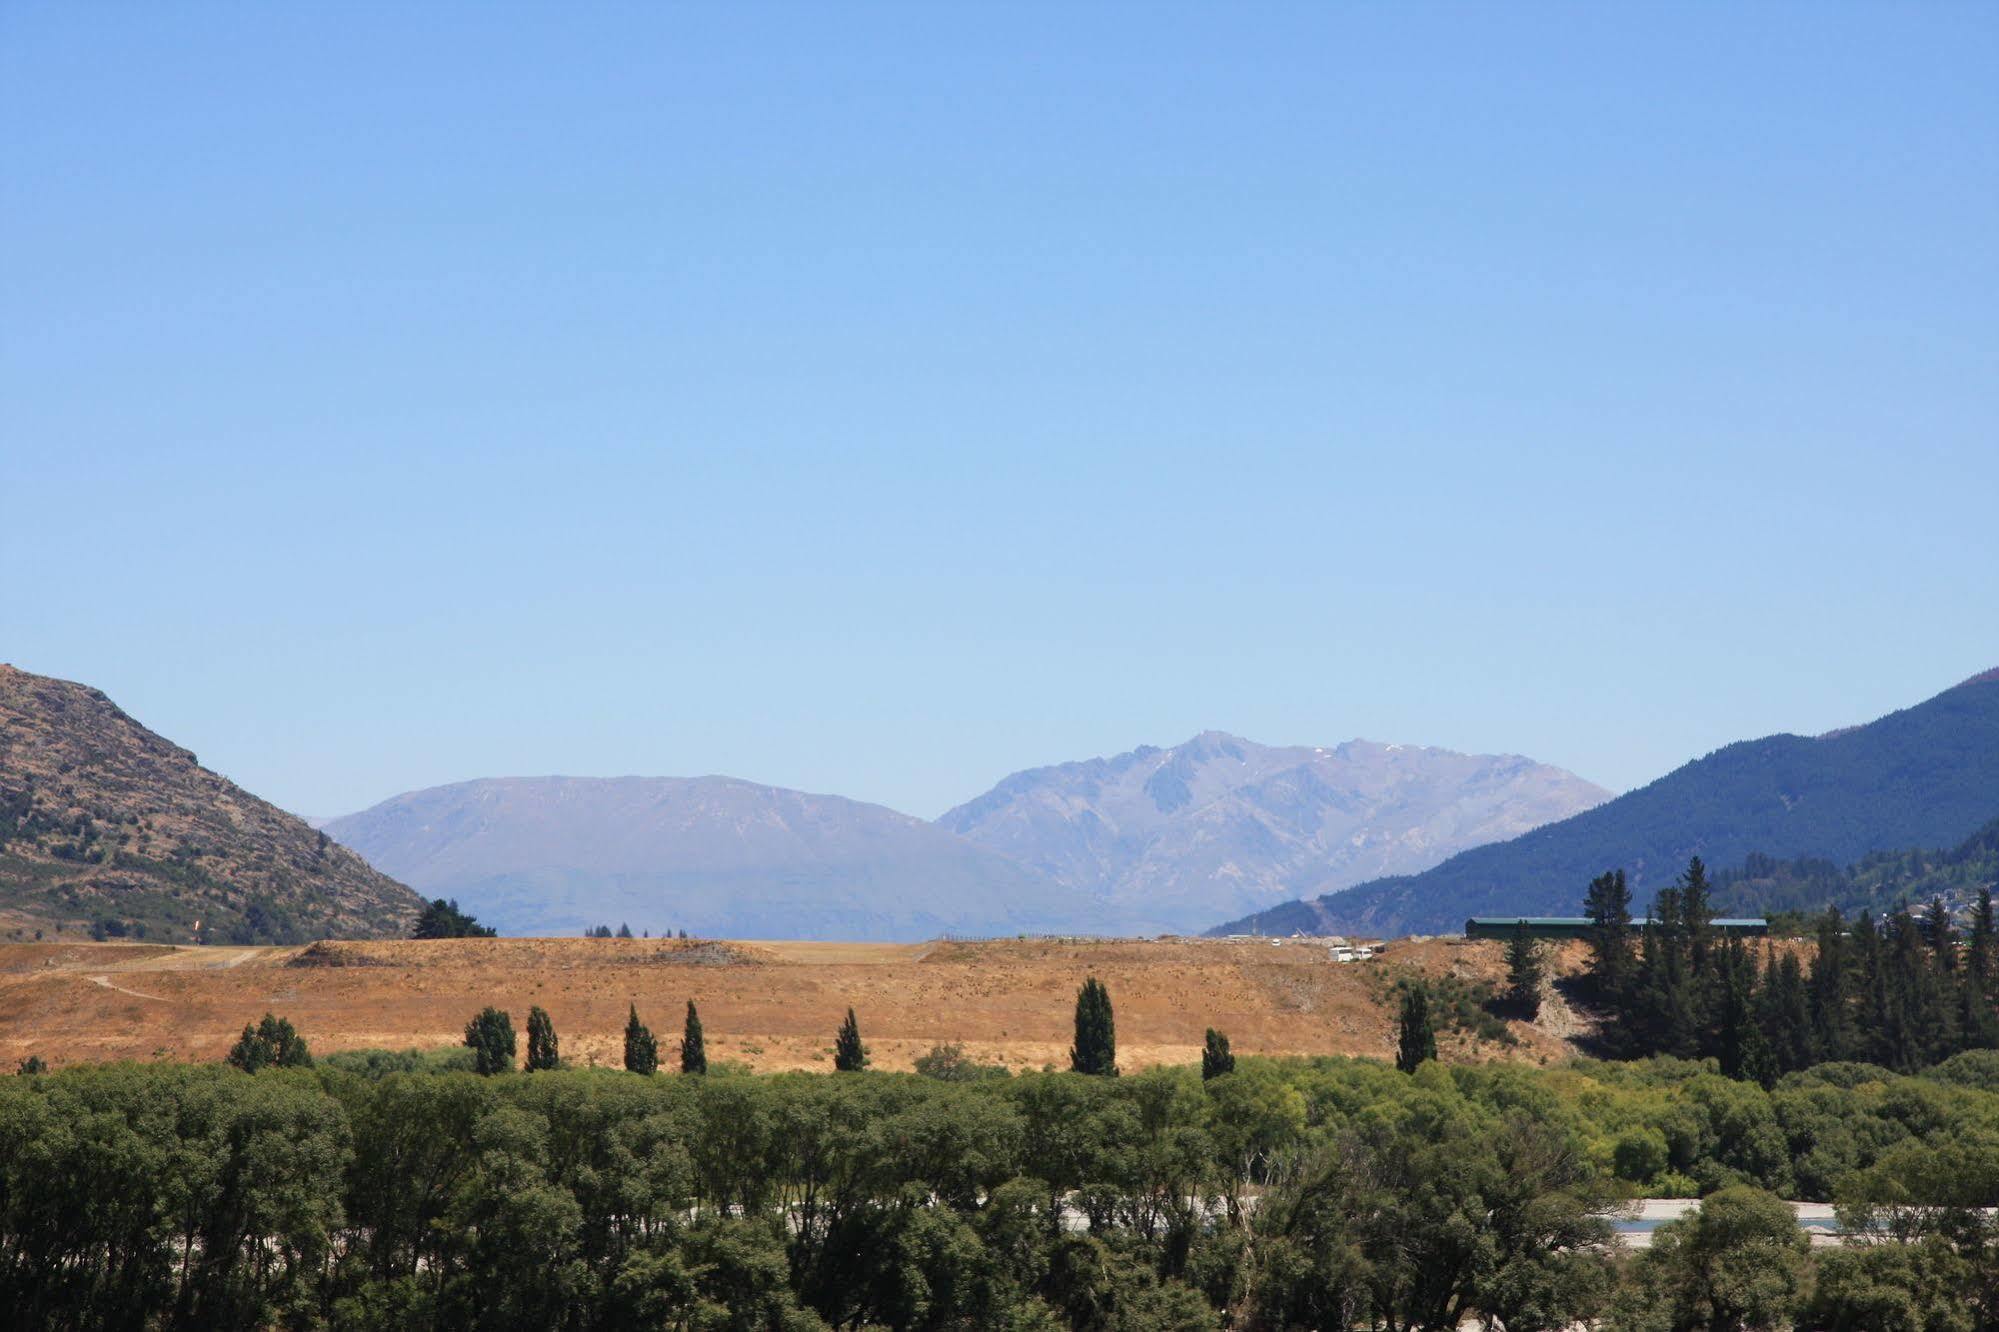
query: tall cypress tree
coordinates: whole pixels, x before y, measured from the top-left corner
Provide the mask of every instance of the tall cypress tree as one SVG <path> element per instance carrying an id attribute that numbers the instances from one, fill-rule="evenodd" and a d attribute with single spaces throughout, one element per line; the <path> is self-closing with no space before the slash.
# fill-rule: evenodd
<path id="1" fill-rule="evenodd" d="M 707 1068 L 703 1030 L 694 1001 L 689 999 L 680 1054 L 680 1066 L 682 1074 L 705 1075 Z"/>
<path id="2" fill-rule="evenodd" d="M 841 1072 L 860 1072 L 867 1068 L 869 1061 L 867 1049 L 862 1042 L 854 1010 L 850 1007 L 836 1037 L 834 1064 L 835 1070 Z"/>
<path id="3" fill-rule="evenodd" d="M 1437 1058 L 1435 1034 L 1429 1010 L 1426 988 L 1419 982 L 1407 984 L 1403 990 L 1399 1020 L 1398 1051 L 1396 1065 L 1401 1072 L 1413 1074 L 1422 1063 Z"/>
<path id="4" fill-rule="evenodd" d="M 1115 1025 L 1111 1001 L 1106 988 L 1092 975 L 1079 991 L 1075 1009 L 1075 1041 L 1071 1051 L 1071 1071 L 1096 1076 L 1117 1076 Z"/>
<path id="5" fill-rule="evenodd" d="M 1205 1081 L 1234 1072 L 1235 1062 L 1227 1036 L 1213 1028 L 1207 1028 L 1202 1059 L 1202 1076 Z"/>
<path id="6" fill-rule="evenodd" d="M 525 1071 L 555 1070 L 559 1065 L 558 1042 L 551 1018 L 545 1010 L 538 1006 L 531 1006 L 528 1020 Z"/>
<path id="7" fill-rule="evenodd" d="M 624 1036 L 624 1067 L 629 1071 L 649 1076 L 656 1072 L 658 1061 L 657 1042 L 652 1032 L 640 1022 L 633 1003 Z"/>
<path id="8" fill-rule="evenodd" d="M 1591 956 L 1588 973 L 1599 998 L 1614 1008 L 1622 1006 L 1629 996 L 1633 972 L 1631 898 L 1624 870 L 1616 869 L 1591 880 L 1585 902 L 1585 915 L 1590 923 L 1586 937 Z"/>

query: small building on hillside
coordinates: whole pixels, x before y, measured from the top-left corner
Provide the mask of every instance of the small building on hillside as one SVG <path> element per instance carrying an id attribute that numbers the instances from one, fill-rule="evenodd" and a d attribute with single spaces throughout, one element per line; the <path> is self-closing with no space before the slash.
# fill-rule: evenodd
<path id="1" fill-rule="evenodd" d="M 1465 936 L 1469 939 L 1508 939 L 1524 931 L 1533 938 L 1566 940 L 1587 938 L 1591 923 L 1586 917 L 1473 917 L 1466 921 Z M 1768 934 L 1768 921 L 1763 918 L 1716 918 L 1709 923 L 1716 934 L 1744 937 L 1760 937 Z M 1648 919 L 1633 921 L 1633 929 L 1640 929 L 1651 923 Z"/>

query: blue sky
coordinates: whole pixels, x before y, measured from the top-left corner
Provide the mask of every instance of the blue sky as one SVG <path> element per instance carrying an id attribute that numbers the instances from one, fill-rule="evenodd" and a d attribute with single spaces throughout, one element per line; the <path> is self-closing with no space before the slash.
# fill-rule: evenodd
<path id="1" fill-rule="evenodd" d="M 1015 769 L 1223 728 L 1274 743 L 1376 739 L 1531 754 L 1622 789 L 1732 739 L 1878 716 L 1999 660 L 1999 6 L 1302 6 L 100 7 L 10 4 L 0 19 L 0 661 L 89 682 L 253 791 L 306 813 L 342 813 L 404 789 L 487 774 L 725 773 L 937 813 Z"/>

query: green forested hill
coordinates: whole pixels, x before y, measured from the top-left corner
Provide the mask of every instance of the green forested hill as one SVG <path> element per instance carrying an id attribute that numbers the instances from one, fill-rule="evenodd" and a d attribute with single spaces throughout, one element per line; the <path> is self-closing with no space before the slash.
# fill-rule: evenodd
<path id="1" fill-rule="evenodd" d="M 1798 913 L 1816 913 L 1832 905 L 1848 915 L 1863 911 L 1877 915 L 1905 902 L 1918 907 L 1938 897 L 1955 911 L 1961 911 L 1981 889 L 1999 884 L 1999 818 L 1995 818 L 1954 849 L 1879 850 L 1846 867 L 1821 859 L 1777 860 L 1761 853 L 1750 855 L 1740 867 L 1717 875 L 1714 896 L 1715 910 L 1724 915 Z"/>
<path id="2" fill-rule="evenodd" d="M 1992 670 L 1920 704 L 1867 724 L 1814 738 L 1781 735 L 1730 745 L 1604 805 L 1505 842 L 1469 850 L 1422 874 L 1379 880 L 1344 892 L 1284 905 L 1220 927 L 1217 932 L 1338 932 L 1388 935 L 1453 930 L 1472 914 L 1574 914 L 1590 877 L 1612 867 L 1625 867 L 1641 903 L 1697 854 L 1716 865 L 1739 865 L 1752 854 L 1850 864 L 1884 848 L 1955 847 L 1999 811 L 1999 671 Z"/>

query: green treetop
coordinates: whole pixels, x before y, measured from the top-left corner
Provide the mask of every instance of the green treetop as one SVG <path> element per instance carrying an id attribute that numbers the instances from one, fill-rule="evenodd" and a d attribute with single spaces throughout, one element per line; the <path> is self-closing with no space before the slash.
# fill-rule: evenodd
<path id="1" fill-rule="evenodd" d="M 657 1042 L 652 1032 L 640 1022 L 634 1004 L 631 1008 L 624 1039 L 624 1067 L 629 1071 L 649 1076 L 655 1073 L 658 1063 Z"/>
<path id="2" fill-rule="evenodd" d="M 867 1049 L 861 1039 L 854 1010 L 850 1007 L 836 1037 L 834 1065 L 837 1072 L 862 1072 L 868 1066 L 869 1060 Z"/>
<path id="3" fill-rule="evenodd" d="M 507 1012 L 488 1006 L 468 1023 L 463 1043 L 474 1051 L 474 1071 L 483 1076 L 511 1070 L 516 1052 L 516 1039 L 510 1016 Z"/>
<path id="4" fill-rule="evenodd" d="M 1419 983 L 1408 985 L 1403 992 L 1399 1022 L 1397 1068 L 1405 1073 L 1414 1073 L 1422 1063 L 1437 1058 L 1437 1049 L 1426 989 Z"/>
<path id="5" fill-rule="evenodd" d="M 1205 1081 L 1234 1072 L 1235 1062 L 1227 1036 L 1213 1028 L 1207 1028 L 1205 1036 L 1205 1042 L 1202 1059 L 1202 1076 Z"/>
<path id="6" fill-rule="evenodd" d="M 253 1073 L 264 1067 L 311 1067 L 312 1059 L 306 1043 L 288 1020 L 266 1013 L 258 1024 L 246 1024 L 240 1037 L 227 1056 L 227 1062 L 244 1071 Z"/>
<path id="7" fill-rule="evenodd" d="M 1115 1026 L 1111 1001 L 1106 988 L 1093 976 L 1088 978 L 1078 994 L 1075 1011 L 1075 1041 L 1071 1053 L 1071 1068 L 1075 1072 L 1099 1076 L 1117 1076 Z"/>
<path id="8" fill-rule="evenodd" d="M 680 1054 L 680 1066 L 682 1074 L 705 1075 L 707 1068 L 703 1030 L 694 1001 L 689 999 Z"/>
<path id="9" fill-rule="evenodd" d="M 551 1019 L 545 1010 L 536 1005 L 530 1008 L 527 1031 L 526 1071 L 553 1070 L 559 1066 L 558 1041 Z"/>

